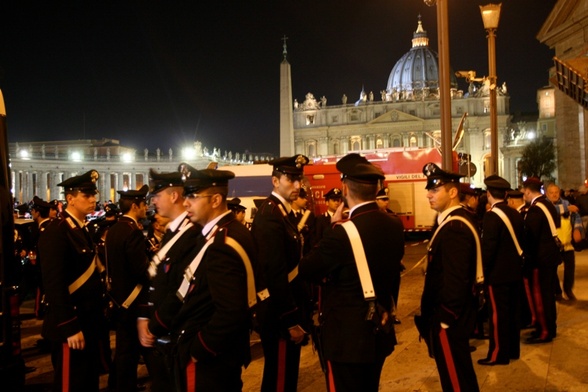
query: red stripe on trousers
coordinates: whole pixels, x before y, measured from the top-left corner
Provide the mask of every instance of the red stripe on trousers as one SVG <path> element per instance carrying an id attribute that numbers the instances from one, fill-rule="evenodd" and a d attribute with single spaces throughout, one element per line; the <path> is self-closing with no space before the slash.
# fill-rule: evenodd
<path id="1" fill-rule="evenodd" d="M 538 321 L 541 327 L 541 336 L 538 338 L 544 339 L 548 337 L 548 330 L 545 315 L 545 311 L 544 307 L 540 288 L 539 273 L 539 269 L 534 269 L 533 272 L 533 285 L 532 285 L 535 303 L 536 305 L 536 312 L 538 317 Z"/>
<path id="2" fill-rule="evenodd" d="M 327 361 L 327 372 L 328 384 L 328 388 L 329 392 L 336 392 L 334 377 L 332 369 L 331 362 L 329 361 Z"/>
<path id="3" fill-rule="evenodd" d="M 499 350 L 499 337 L 498 330 L 499 324 L 495 299 L 492 286 L 489 285 L 488 288 L 489 292 L 489 296 L 492 309 L 492 322 L 494 326 L 494 341 L 495 345 L 490 357 L 492 361 L 496 361 Z"/>
<path id="4" fill-rule="evenodd" d="M 186 391 L 196 391 L 196 363 L 190 360 L 186 368 Z"/>
<path id="5" fill-rule="evenodd" d="M 62 392 L 69 392 L 69 383 L 70 363 L 70 351 L 69 347 L 67 343 L 63 343 L 62 346 Z"/>
<path id="6" fill-rule="evenodd" d="M 447 334 L 445 329 L 441 327 L 439 334 L 440 341 L 442 350 L 445 360 L 446 365 L 453 388 L 454 392 L 460 392 L 460 387 L 459 382 L 455 365 L 448 340 Z"/>
<path id="7" fill-rule="evenodd" d="M 285 390 L 286 356 L 287 347 L 287 343 L 285 339 L 279 339 L 278 344 L 278 354 L 277 375 L 277 379 L 276 392 L 282 392 Z"/>
<path id="8" fill-rule="evenodd" d="M 536 323 L 537 319 L 534 307 L 533 301 L 533 297 L 530 286 L 529 279 L 525 277 L 524 280 L 523 278 L 524 282 L 525 291 L 531 315 L 531 325 L 533 325 Z"/>

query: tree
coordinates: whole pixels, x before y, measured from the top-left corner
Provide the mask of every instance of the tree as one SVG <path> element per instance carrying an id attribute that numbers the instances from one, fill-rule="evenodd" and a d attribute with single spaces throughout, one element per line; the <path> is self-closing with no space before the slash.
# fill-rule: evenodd
<path id="1" fill-rule="evenodd" d="M 520 161 L 519 166 L 522 175 L 528 177 L 535 177 L 553 180 L 552 172 L 556 169 L 555 154 L 555 148 L 552 139 L 544 137 L 532 142 L 525 147 L 522 153 L 522 157 Z"/>

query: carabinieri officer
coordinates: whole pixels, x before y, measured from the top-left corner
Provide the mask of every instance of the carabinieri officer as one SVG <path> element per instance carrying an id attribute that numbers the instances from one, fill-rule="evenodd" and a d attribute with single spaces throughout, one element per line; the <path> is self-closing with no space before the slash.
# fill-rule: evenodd
<path id="1" fill-rule="evenodd" d="M 43 326 L 43 336 L 51 342 L 52 362 L 54 369 L 54 391 L 99 391 L 99 336 L 104 324 L 103 299 L 103 288 L 95 258 L 94 244 L 85 225 L 86 215 L 94 212 L 96 201 L 98 171 L 92 170 L 80 175 L 66 180 L 59 184 L 64 190 L 67 206 L 61 217 L 52 221 L 47 227 L 39 242 L 39 251 L 43 258 L 42 269 L 42 276 L 48 307 Z"/>

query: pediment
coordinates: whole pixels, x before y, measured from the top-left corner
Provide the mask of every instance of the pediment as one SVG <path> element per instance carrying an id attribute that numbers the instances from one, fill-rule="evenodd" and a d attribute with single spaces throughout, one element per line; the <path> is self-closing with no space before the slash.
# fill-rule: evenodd
<path id="1" fill-rule="evenodd" d="M 379 116 L 368 123 L 369 124 L 393 123 L 398 122 L 413 122 L 416 121 L 421 122 L 425 121 L 421 118 L 398 110 L 391 110 Z"/>
<path id="2" fill-rule="evenodd" d="M 553 9 L 542 26 L 536 37 L 540 42 L 552 47 L 554 46 L 556 38 L 561 32 L 575 25 L 585 18 L 588 7 L 588 0 L 559 0 Z"/>

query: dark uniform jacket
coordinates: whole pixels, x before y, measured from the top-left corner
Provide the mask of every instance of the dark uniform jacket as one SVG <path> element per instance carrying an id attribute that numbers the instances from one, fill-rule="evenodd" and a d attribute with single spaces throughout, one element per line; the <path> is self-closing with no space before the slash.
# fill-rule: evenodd
<path id="1" fill-rule="evenodd" d="M 122 305 L 133 291 L 138 284 L 142 284 L 143 290 L 147 291 L 149 284 L 149 280 L 147 272 L 148 262 L 144 236 L 142 231 L 137 224 L 135 220 L 127 216 L 122 216 L 109 230 L 106 237 L 106 260 L 108 264 L 108 272 L 111 282 L 111 289 L 110 294 L 118 306 Z M 138 303 L 136 299 L 132 304 L 132 308 L 136 308 Z"/>
<path id="2" fill-rule="evenodd" d="M 349 238 L 344 228 L 336 224 L 332 230 L 327 230 L 323 239 L 302 261 L 300 267 L 301 278 L 317 281 L 327 277 L 323 293 L 323 323 L 322 330 L 324 354 L 326 359 L 338 362 L 359 363 L 368 363 L 391 353 L 397 341 L 393 330 L 388 334 L 375 334 L 373 324 L 365 320 L 368 310 L 368 302 L 365 301 L 354 256 Z M 404 252 L 404 238 L 403 225 L 399 219 L 379 210 L 375 201 L 358 207 L 351 215 L 351 220 L 357 228 L 363 245 L 378 303 L 390 311 L 392 306 L 393 280 L 399 273 Z"/>
<path id="3" fill-rule="evenodd" d="M 552 267 L 558 264 L 561 259 L 560 251 L 553 237 L 547 217 L 541 208 L 535 204 L 541 203 L 546 206 L 552 217 L 556 227 L 560 227 L 560 217 L 554 205 L 543 194 L 534 200 L 527 210 L 525 218 L 527 250 L 525 249 L 526 256 L 525 263 L 526 267 L 532 268 L 543 267 Z"/>
<path id="4" fill-rule="evenodd" d="M 519 255 L 511 235 L 507 227 L 503 221 L 493 210 L 499 209 L 504 212 L 511 222 L 515 235 L 522 249 L 524 249 L 525 232 L 524 225 L 524 220 L 520 213 L 509 207 L 506 202 L 495 203 L 491 210 L 485 213 L 483 221 L 482 250 L 485 283 L 492 285 L 506 284 L 521 281 L 522 275 L 523 258 Z"/>
<path id="5" fill-rule="evenodd" d="M 192 356 L 200 362 L 215 360 L 246 366 L 251 361 L 249 344 L 250 314 L 247 299 L 247 276 L 243 260 L 233 248 L 225 243 L 225 237 L 230 237 L 235 240 L 244 248 L 254 269 L 257 263 L 253 240 L 249 231 L 245 226 L 234 219 L 233 213 L 223 216 L 216 226 L 216 234 L 211 245 L 207 247 L 195 274 L 182 306 L 173 322 L 173 335 L 181 335 L 178 345 L 181 365 L 185 365 Z M 205 243 L 201 240 L 198 252 Z"/>
<path id="6" fill-rule="evenodd" d="M 315 232 L 313 240 L 313 245 L 316 245 L 323 238 L 324 234 L 327 229 L 331 228 L 331 215 L 326 211 L 315 219 Z"/>
<path id="7" fill-rule="evenodd" d="M 187 216 L 183 222 L 172 235 L 182 235 L 168 251 L 164 260 L 162 260 L 158 267 L 156 276 L 152 278 L 150 291 L 148 297 L 148 303 L 142 300 L 140 306 L 142 315 L 150 318 L 149 325 L 149 331 L 156 336 L 160 337 L 169 334 L 172 321 L 182 304 L 176 295 L 176 293 L 182 281 L 185 268 L 186 268 L 196 255 L 196 248 L 199 237 L 201 237 L 201 226 L 195 225 L 181 233 L 179 232 L 181 227 L 189 222 Z M 170 239 L 166 238 L 161 247 Z"/>
<path id="8" fill-rule="evenodd" d="M 65 211 L 61 218 L 52 220 L 40 237 L 38 247 L 43 259 L 42 265 L 42 276 L 46 299 L 48 307 L 43 326 L 43 336 L 49 339 L 58 341 L 63 340 L 81 331 L 86 335 L 96 333 L 103 325 L 103 287 L 98 270 L 94 271 L 86 282 L 71 295 L 68 291 L 68 286 L 77 280 L 90 266 L 93 262 L 95 252 L 94 245 L 88 232 L 85 227 L 80 227 L 75 220 Z"/>
<path id="9" fill-rule="evenodd" d="M 474 288 L 476 272 L 476 246 L 474 234 L 466 224 L 458 220 L 453 220 L 438 229 L 428 254 L 428 264 L 421 303 L 421 312 L 424 319 L 432 323 L 438 323 L 442 322 L 450 326 L 459 325 L 467 329 L 472 328 L 475 317 L 477 302 L 474 292 Z M 466 218 L 476 228 L 476 223 L 471 214 L 463 208 L 459 208 L 450 212 L 446 219 L 456 215 Z"/>
<path id="10" fill-rule="evenodd" d="M 266 318 L 267 325 L 272 325 L 282 330 L 285 336 L 290 337 L 287 329 L 298 324 L 307 330 L 307 323 L 310 316 L 306 309 L 309 304 L 309 296 L 306 287 L 299 278 L 295 278 L 292 282 L 288 283 L 288 274 L 298 266 L 301 256 L 302 247 L 301 238 L 297 228 L 289 217 L 286 208 L 276 196 L 270 195 L 260 206 L 255 216 L 252 226 L 252 233 L 255 243 L 264 280 L 270 293 L 268 308 Z"/>

